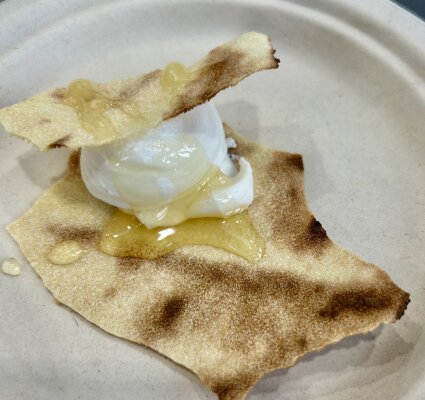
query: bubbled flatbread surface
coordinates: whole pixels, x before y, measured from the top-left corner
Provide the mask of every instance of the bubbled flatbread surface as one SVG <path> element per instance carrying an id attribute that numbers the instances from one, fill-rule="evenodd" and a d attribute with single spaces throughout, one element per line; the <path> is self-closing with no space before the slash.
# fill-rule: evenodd
<path id="1" fill-rule="evenodd" d="M 163 87 L 160 82 L 161 69 L 138 77 L 102 84 L 94 84 L 94 88 L 109 98 L 121 101 L 132 100 L 147 121 L 154 125 L 187 111 L 208 100 L 227 87 L 235 85 L 241 80 L 254 72 L 278 67 L 279 60 L 274 57 L 274 50 L 268 37 L 259 33 L 249 32 L 212 50 L 202 59 L 192 66 L 195 71 L 181 91 L 173 93 Z M 66 147 L 75 148 L 101 145 L 130 135 L 140 130 L 140 126 L 118 107 L 112 107 L 105 113 L 115 128 L 115 136 L 95 136 L 82 127 L 78 116 L 72 107 L 64 103 L 66 88 L 58 88 L 37 95 L 25 101 L 0 110 L 0 122 L 9 133 L 28 140 L 42 150 L 58 147 Z"/>
<path id="2" fill-rule="evenodd" d="M 402 316 L 410 296 L 394 284 L 386 273 L 333 244 L 320 224 L 308 210 L 303 193 L 303 163 L 300 155 L 268 150 L 247 141 L 226 127 L 227 134 L 234 137 L 238 145 L 236 153 L 247 158 L 253 167 L 255 186 L 255 200 L 248 210 L 253 222 L 267 244 L 264 258 L 255 266 L 232 254 L 208 246 L 191 246 L 180 249 L 155 260 L 147 261 L 136 258 L 116 258 L 98 251 L 98 242 L 103 227 L 116 209 L 90 196 L 81 179 L 77 152 L 70 158 L 68 175 L 51 187 L 22 218 L 10 225 L 8 229 L 37 273 L 58 301 L 70 307 L 109 333 L 150 347 L 191 370 L 223 400 L 241 400 L 264 374 L 278 368 L 290 367 L 303 354 L 321 348 L 346 336 L 369 331 L 381 324 L 393 322 Z M 50 263 L 46 255 L 56 243 L 70 239 L 78 241 L 88 252 L 74 264 L 61 266 Z"/>

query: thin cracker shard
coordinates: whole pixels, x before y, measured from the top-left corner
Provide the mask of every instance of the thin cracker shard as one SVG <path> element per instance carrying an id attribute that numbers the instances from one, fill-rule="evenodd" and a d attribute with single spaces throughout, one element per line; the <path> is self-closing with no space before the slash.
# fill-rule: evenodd
<path id="1" fill-rule="evenodd" d="M 186 85 L 184 93 L 178 96 L 173 110 L 164 115 L 164 119 L 172 118 L 183 112 L 188 111 L 196 106 L 209 100 L 213 97 L 220 91 L 234 85 L 244 78 L 252 74 L 253 66 L 248 62 L 246 62 L 247 54 L 241 51 L 236 51 L 229 47 L 220 47 L 213 50 L 205 57 L 204 61 L 196 80 L 191 81 Z M 279 64 L 279 60 L 274 57 L 274 50 L 271 49 L 271 57 L 275 60 L 265 67 L 265 69 L 277 68 Z"/>
<path id="2" fill-rule="evenodd" d="M 226 133 L 237 141 L 239 154 L 247 159 L 253 167 L 256 193 L 262 193 L 250 207 L 250 215 L 255 226 L 268 240 L 268 247 L 260 265 L 250 265 L 222 251 L 191 246 L 154 260 L 141 260 L 138 267 L 130 270 L 118 264 L 132 264 L 134 260 L 116 258 L 100 253 L 95 242 L 88 240 L 86 245 L 90 255 L 90 263 L 81 262 L 66 268 L 53 268 L 45 257 L 49 243 L 64 237 L 75 236 L 75 227 L 83 227 L 94 232 L 101 230 L 114 211 L 87 195 L 78 170 L 78 152 L 70 160 L 70 173 L 46 192 L 24 216 L 10 226 L 9 230 L 46 285 L 59 300 L 108 332 L 137 343 L 146 345 L 191 370 L 223 400 L 243 400 L 258 379 L 273 369 L 291 367 L 298 358 L 310 351 L 317 350 L 346 336 L 369 331 L 381 324 L 393 322 L 400 317 L 410 296 L 395 285 L 386 273 L 335 246 L 307 208 L 303 192 L 303 175 L 299 156 L 273 152 L 248 142 L 226 127 Z M 45 210 L 61 201 L 61 212 L 46 214 Z M 323 251 L 319 257 L 310 248 L 319 248 Z M 299 237 L 305 246 L 295 247 Z M 96 212 L 100 220 L 91 219 Z M 64 218 L 71 222 L 64 226 Z"/>
<path id="3" fill-rule="evenodd" d="M 103 84 L 93 84 L 95 89 L 110 99 L 123 100 L 131 98 L 132 106 L 136 107 L 147 121 L 154 121 L 155 124 L 189 110 L 210 99 L 223 89 L 235 85 L 250 74 L 263 70 L 277 68 L 279 61 L 275 56 L 269 38 L 262 34 L 251 32 L 242 35 L 234 40 L 224 44 L 211 51 L 207 56 L 196 63 L 196 73 L 183 88 L 181 92 L 174 94 L 160 84 L 161 71 L 157 70 L 142 76 Z M 79 117 L 73 108 L 65 103 L 66 88 L 59 88 L 39 94 L 25 101 L 0 110 L 0 121 L 9 133 L 28 140 L 42 150 L 63 145 L 74 149 L 86 146 L 96 146 L 120 139 L 140 131 L 140 126 L 134 123 L 133 119 L 122 110 L 112 107 L 106 110 L 104 115 L 110 120 L 116 135 L 98 136 L 86 131 L 80 122 Z M 49 119 L 49 123 L 34 124 L 35 120 L 40 121 Z"/>

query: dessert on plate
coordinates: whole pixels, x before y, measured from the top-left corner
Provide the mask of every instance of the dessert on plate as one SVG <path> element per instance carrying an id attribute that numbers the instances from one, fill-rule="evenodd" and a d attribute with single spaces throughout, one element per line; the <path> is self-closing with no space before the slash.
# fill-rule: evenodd
<path id="1" fill-rule="evenodd" d="M 28 260 L 55 298 L 109 333 L 149 347 L 191 370 L 222 400 L 243 400 L 255 383 L 265 374 L 275 369 L 290 367 L 304 354 L 318 350 L 347 336 L 370 331 L 381 324 L 394 322 L 402 316 L 410 296 L 397 286 L 384 271 L 333 244 L 325 230 L 308 209 L 303 190 L 303 163 L 302 156 L 265 148 L 249 141 L 222 122 L 213 105 L 207 102 L 221 90 L 233 85 L 254 72 L 279 67 L 269 37 L 258 33 L 248 33 L 211 51 L 200 61 L 189 67 L 176 63 L 139 77 L 103 84 L 80 80 L 68 86 L 46 92 L 0 111 L 0 121 L 9 133 L 27 139 L 42 150 L 64 146 L 73 149 L 67 174 L 48 189 L 22 217 L 7 227 Z"/>

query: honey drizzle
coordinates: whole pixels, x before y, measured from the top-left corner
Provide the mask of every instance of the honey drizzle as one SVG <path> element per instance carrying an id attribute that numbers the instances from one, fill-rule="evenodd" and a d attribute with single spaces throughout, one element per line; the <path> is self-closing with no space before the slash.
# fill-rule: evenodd
<path id="1" fill-rule="evenodd" d="M 265 243 L 257 232 L 250 219 L 247 211 L 229 217 L 225 219 L 217 218 L 201 218 L 189 219 L 178 225 L 164 228 L 147 229 L 135 216 L 117 210 L 104 229 L 100 242 L 100 249 L 107 254 L 120 257 L 131 256 L 146 259 L 154 259 L 179 248 L 191 245 L 206 245 L 222 249 L 244 258 L 253 263 L 261 259 L 264 251 Z"/>
<path id="2" fill-rule="evenodd" d="M 107 113 L 111 109 L 118 109 L 129 117 L 132 122 L 138 124 L 143 127 L 145 131 L 161 122 L 163 110 L 158 110 L 160 114 L 151 116 L 148 120 L 140 110 L 140 106 L 134 98 L 119 99 L 108 97 L 100 91 L 95 88 L 95 84 L 89 80 L 84 79 L 80 79 L 72 82 L 67 89 L 64 98 L 64 103 L 72 107 L 75 111 L 83 128 L 97 138 L 114 138 L 118 137 L 116 128 Z M 177 95 L 188 81 L 193 78 L 195 71 L 192 71 L 180 63 L 173 62 L 168 64 L 162 72 L 159 79 L 162 87 L 172 96 Z"/>
<path id="3" fill-rule="evenodd" d="M 160 82 L 162 86 L 166 89 L 170 90 L 172 94 L 176 94 L 182 90 L 186 83 L 192 79 L 195 73 L 196 72 L 186 67 L 182 64 L 177 62 L 173 62 L 168 64 L 162 72 L 160 78 Z"/>
<path id="4" fill-rule="evenodd" d="M 68 86 L 64 99 L 65 104 L 73 107 L 79 118 L 82 127 L 88 132 L 96 137 L 107 138 L 117 138 L 117 132 L 111 120 L 107 115 L 107 111 L 113 108 L 119 109 L 130 118 L 134 121 L 147 125 L 146 120 L 138 108 L 136 103 L 130 99 L 115 99 L 108 97 L 99 91 L 95 89 L 92 82 L 88 80 L 81 79 L 73 82 Z"/>

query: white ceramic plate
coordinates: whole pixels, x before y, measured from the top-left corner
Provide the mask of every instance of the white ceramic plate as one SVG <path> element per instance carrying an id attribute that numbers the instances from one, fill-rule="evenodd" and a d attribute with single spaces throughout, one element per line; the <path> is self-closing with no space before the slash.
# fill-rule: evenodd
<path id="1" fill-rule="evenodd" d="M 373 399 L 382 400 L 425 398 L 424 339 L 425 270 L 423 265 L 425 238 L 425 24 L 389 2 L 381 0 L 340 0 L 256 1 L 220 0 L 212 1 L 72 0 L 7 0 L 0 4 L 0 107 L 4 107 L 48 88 L 65 84 L 80 76 L 100 81 L 120 78 L 151 70 L 173 60 L 192 62 L 212 47 L 251 29 L 269 34 L 282 61 L 280 70 L 263 72 L 218 95 L 215 101 L 224 120 L 252 139 L 280 149 L 303 153 L 306 167 L 306 191 L 310 206 L 336 243 L 383 267 L 401 287 L 411 292 L 412 301 L 405 316 L 395 325 L 385 326 L 368 335 L 350 338 L 299 361 L 294 368 L 269 374 L 254 389 L 249 399 Z M 215 399 L 191 373 L 149 350 L 104 333 L 67 309 L 57 306 L 36 275 L 25 262 L 21 277 L 0 276 L 0 399 Z M 6 225 L 22 214 L 64 168 L 67 152 L 60 150 L 41 153 L 20 140 L 0 134 L 1 225 Z M 1 258 L 12 256 L 25 261 L 11 238 L 2 230 L 0 234 Z"/>

